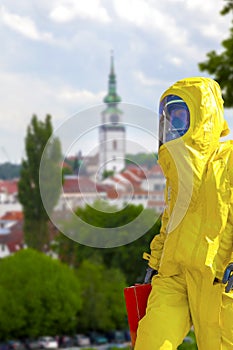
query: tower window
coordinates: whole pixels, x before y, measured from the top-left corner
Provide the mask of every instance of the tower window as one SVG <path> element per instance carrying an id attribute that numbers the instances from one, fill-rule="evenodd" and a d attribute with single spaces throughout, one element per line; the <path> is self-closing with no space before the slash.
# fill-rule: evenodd
<path id="1" fill-rule="evenodd" d="M 117 148 L 117 141 L 115 140 L 113 140 L 113 149 L 116 150 Z"/>

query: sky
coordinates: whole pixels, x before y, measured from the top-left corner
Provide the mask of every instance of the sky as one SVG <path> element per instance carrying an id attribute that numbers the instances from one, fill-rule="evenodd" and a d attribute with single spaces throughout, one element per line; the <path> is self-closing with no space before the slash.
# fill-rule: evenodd
<path id="1" fill-rule="evenodd" d="M 221 42 L 228 37 L 231 20 L 230 16 L 221 16 L 219 12 L 224 6 L 224 0 L 195 0 L 191 1 L 177 0 L 46 0 L 2 0 L 0 6 L 0 40 L 1 44 L 0 67 L 0 91 L 1 97 L 0 118 L 1 122 L 0 135 L 0 163 L 8 161 L 20 162 L 25 155 L 24 137 L 33 114 L 37 115 L 39 119 L 44 120 L 46 114 L 51 114 L 53 126 L 56 131 L 76 114 L 78 121 L 77 127 L 85 125 L 85 110 L 98 111 L 103 99 L 107 92 L 108 77 L 110 66 L 110 54 L 113 49 L 118 93 L 126 105 L 131 105 L 134 112 L 135 106 L 149 112 L 150 121 L 157 112 L 159 99 L 164 90 L 176 81 L 189 76 L 209 76 L 207 72 L 199 72 L 198 63 L 206 60 L 206 55 L 210 50 L 222 51 Z M 229 124 L 233 130 L 232 109 L 224 111 Z M 86 133 L 85 142 L 91 143 L 94 135 Z M 93 114 L 92 119 L 96 118 L 94 124 L 100 123 L 100 116 Z M 145 116 L 143 116 L 146 129 L 151 130 Z M 91 128 L 87 124 L 86 129 Z"/>

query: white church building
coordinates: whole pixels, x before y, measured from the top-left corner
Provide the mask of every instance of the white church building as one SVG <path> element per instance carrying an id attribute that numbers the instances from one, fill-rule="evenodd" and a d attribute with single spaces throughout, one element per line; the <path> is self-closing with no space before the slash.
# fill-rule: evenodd
<path id="1" fill-rule="evenodd" d="M 102 112 L 102 116 L 101 124 L 99 128 L 99 174 L 101 175 L 105 172 L 111 172 L 118 173 L 125 168 L 126 140 L 126 132 L 125 127 L 122 121 L 122 112 L 118 106 L 121 101 L 120 97 L 116 91 L 116 77 L 114 69 L 114 60 L 112 55 L 111 57 L 111 62 L 109 78 L 108 85 L 108 92 L 107 96 L 103 100 L 106 105 L 106 109 Z"/>

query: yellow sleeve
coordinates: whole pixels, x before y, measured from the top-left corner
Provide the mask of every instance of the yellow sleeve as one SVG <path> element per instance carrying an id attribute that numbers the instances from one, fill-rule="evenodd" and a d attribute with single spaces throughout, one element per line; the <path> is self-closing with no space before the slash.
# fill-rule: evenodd
<path id="1" fill-rule="evenodd" d="M 233 262 L 233 153 L 232 151 L 228 160 L 227 167 L 229 178 L 229 183 L 231 196 L 229 206 L 230 206 L 229 211 L 227 223 L 224 231 L 222 234 L 218 252 L 217 261 L 217 268 L 216 275 L 218 278 L 222 278 L 222 275 L 229 262 Z"/>
<path id="2" fill-rule="evenodd" d="M 155 236 L 151 242 L 150 246 L 151 252 L 149 262 L 149 266 L 156 270 L 160 269 L 159 268 L 160 262 L 164 244 L 164 242 L 166 238 L 166 229 L 168 221 L 168 216 L 167 209 L 165 209 L 162 218 L 162 223 L 161 227 L 160 232 L 157 236 L 156 234 Z"/>
<path id="3" fill-rule="evenodd" d="M 231 220 L 229 220 L 226 225 L 225 229 L 222 235 L 219 247 L 217 256 L 215 260 L 216 260 L 216 277 L 220 279 L 222 278 L 224 271 L 229 263 L 233 261 L 232 245 L 233 239 L 233 228 Z"/>
<path id="4" fill-rule="evenodd" d="M 230 232 L 230 236 L 228 242 L 228 248 L 230 245 L 231 249 L 231 261 L 233 261 L 233 152 L 231 152 L 231 155 L 229 160 L 228 163 L 229 180 L 230 184 L 231 196 L 230 206 L 228 222 L 231 227 Z"/>
<path id="5" fill-rule="evenodd" d="M 167 206 L 163 212 L 162 219 L 160 233 L 156 235 L 155 236 L 151 242 L 150 246 L 151 254 L 148 254 L 144 253 L 143 258 L 147 260 L 148 260 L 148 265 L 152 268 L 156 270 L 160 269 L 159 268 L 161 258 L 165 239 L 167 235 L 166 232 L 169 216 Z M 165 189 L 165 197 L 167 201 L 167 189 Z"/>

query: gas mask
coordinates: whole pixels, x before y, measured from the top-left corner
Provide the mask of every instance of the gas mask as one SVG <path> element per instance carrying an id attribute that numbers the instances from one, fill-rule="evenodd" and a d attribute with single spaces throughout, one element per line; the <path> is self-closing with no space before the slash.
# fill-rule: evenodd
<path id="1" fill-rule="evenodd" d="M 160 104 L 159 111 L 159 148 L 163 144 L 167 142 L 178 138 L 183 136 L 188 130 L 190 125 L 190 115 L 189 110 L 187 105 L 179 96 L 175 95 L 168 95 L 163 98 Z"/>

